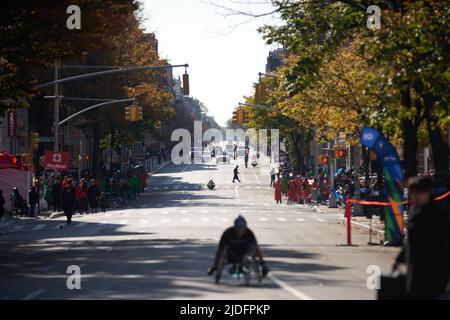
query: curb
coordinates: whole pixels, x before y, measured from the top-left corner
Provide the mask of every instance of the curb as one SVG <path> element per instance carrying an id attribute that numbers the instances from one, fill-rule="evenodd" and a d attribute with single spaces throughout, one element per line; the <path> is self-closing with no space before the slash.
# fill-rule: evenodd
<path id="1" fill-rule="evenodd" d="M 365 228 L 369 230 L 371 229 L 373 232 L 377 232 L 380 233 L 385 234 L 385 232 L 386 231 L 382 230 L 368 226 L 368 225 L 355 221 L 352 220 L 351 223 L 353 225 L 359 226 Z M 342 217 L 338 219 L 344 224 L 346 223 L 346 218 Z"/>
<path id="2" fill-rule="evenodd" d="M 156 169 L 148 173 L 147 175 L 150 176 L 154 174 L 160 170 L 164 167 L 168 165 L 168 164 L 172 162 L 170 160 L 166 162 Z"/>

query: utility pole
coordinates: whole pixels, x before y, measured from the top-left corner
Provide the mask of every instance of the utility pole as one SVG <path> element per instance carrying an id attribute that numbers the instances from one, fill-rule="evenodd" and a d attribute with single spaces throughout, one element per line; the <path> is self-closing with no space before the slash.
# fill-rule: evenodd
<path id="1" fill-rule="evenodd" d="M 57 82 L 54 85 L 54 139 L 54 150 L 55 152 L 59 152 L 59 107 L 60 103 L 59 88 L 59 83 Z M 59 80 L 59 61 L 55 60 L 54 67 L 54 78 L 55 82 Z"/>

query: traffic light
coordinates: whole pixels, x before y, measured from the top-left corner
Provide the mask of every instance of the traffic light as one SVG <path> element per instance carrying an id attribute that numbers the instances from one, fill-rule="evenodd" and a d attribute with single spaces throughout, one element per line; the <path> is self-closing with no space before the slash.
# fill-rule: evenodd
<path id="1" fill-rule="evenodd" d="M 329 160 L 329 156 L 327 155 L 320 155 L 319 158 L 319 163 L 322 165 L 327 165 Z"/>
<path id="2" fill-rule="evenodd" d="M 125 118 L 127 121 L 131 121 L 133 122 L 143 120 L 143 108 L 139 106 L 135 105 L 130 105 L 132 106 L 127 106 L 125 109 Z"/>
<path id="3" fill-rule="evenodd" d="M 39 147 L 39 134 L 35 132 L 30 132 L 29 141 L 29 151 L 32 152 L 38 149 Z"/>
<path id="4" fill-rule="evenodd" d="M 125 120 L 130 121 L 131 121 L 131 106 L 127 106 L 126 108 L 125 106 Z"/>
<path id="5" fill-rule="evenodd" d="M 255 101 L 257 104 L 261 103 L 261 83 L 257 83 L 256 85 L 255 92 Z"/>
<path id="6" fill-rule="evenodd" d="M 139 121 L 143 120 L 143 107 L 141 106 L 137 106 L 136 109 L 136 115 L 137 119 L 135 120 Z"/>
<path id="7" fill-rule="evenodd" d="M 267 87 L 266 83 L 262 82 L 257 83 L 255 93 L 255 101 L 257 104 L 261 104 L 266 102 L 268 97 L 267 94 Z"/>
<path id="8" fill-rule="evenodd" d="M 232 122 L 234 124 L 236 124 L 238 122 L 237 111 L 235 111 L 237 110 L 233 111 Z"/>
<path id="9" fill-rule="evenodd" d="M 190 94 L 189 79 L 189 75 L 186 73 L 184 73 L 182 78 L 183 82 L 183 95 L 189 96 L 188 95 Z"/>
<path id="10" fill-rule="evenodd" d="M 346 156 L 346 149 L 344 147 L 338 146 L 339 147 L 335 148 L 335 158 L 339 159 L 340 158 L 345 158 Z"/>
<path id="11" fill-rule="evenodd" d="M 24 156 L 20 154 L 16 155 L 15 154 L 12 158 L 12 161 L 14 165 L 21 166 L 25 164 Z"/>

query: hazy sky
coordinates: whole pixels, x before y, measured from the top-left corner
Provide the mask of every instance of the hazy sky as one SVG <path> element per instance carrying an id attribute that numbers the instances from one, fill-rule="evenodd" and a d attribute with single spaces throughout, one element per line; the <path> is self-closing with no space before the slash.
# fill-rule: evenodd
<path id="1" fill-rule="evenodd" d="M 146 31 L 155 32 L 159 42 L 159 51 L 162 58 L 168 58 L 170 63 L 177 64 L 189 63 L 190 83 L 191 95 L 205 103 L 209 110 L 209 114 L 215 117 L 216 121 L 222 125 L 229 119 L 235 106 L 242 101 L 242 96 L 252 94 L 252 85 L 258 78 L 258 72 L 264 72 L 267 54 L 271 48 L 264 43 L 261 36 L 257 31 L 257 27 L 271 21 L 271 18 L 259 19 L 251 19 L 241 16 L 224 16 L 225 12 L 211 5 L 210 0 L 144 0 L 144 15 L 147 19 L 145 25 Z M 253 5 L 249 8 L 254 11 L 270 10 L 270 6 Z M 174 75 L 178 76 L 184 72 L 183 68 L 174 70 Z M 223 4 L 230 4 L 225 0 Z M 252 22 L 242 24 L 248 20 Z"/>

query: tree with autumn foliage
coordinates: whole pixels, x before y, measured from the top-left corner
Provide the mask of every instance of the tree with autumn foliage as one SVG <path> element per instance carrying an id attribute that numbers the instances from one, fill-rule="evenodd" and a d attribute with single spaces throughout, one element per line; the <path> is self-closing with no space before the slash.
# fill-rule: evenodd
<path id="1" fill-rule="evenodd" d="M 447 88 L 449 81 L 449 8 L 445 1 L 420 0 L 416 1 L 397 0 L 389 1 L 342 0 L 332 1 L 271 1 L 275 9 L 267 14 L 277 13 L 284 23 L 262 27 L 260 30 L 268 44 L 282 44 L 293 57 L 293 62 L 283 76 L 288 99 L 284 100 L 283 113 L 314 126 L 320 133 L 332 135 L 341 130 L 358 134 L 358 129 L 365 124 L 375 126 L 388 136 L 391 141 L 403 143 L 406 176 L 417 174 L 418 143 L 426 138 L 432 146 L 432 155 L 436 171 L 447 174 L 449 169 L 449 145 L 447 132 L 450 122 L 448 110 L 449 92 Z M 366 10 L 369 5 L 377 5 L 382 9 L 381 30 L 370 30 L 366 25 L 368 17 Z M 347 115 L 348 123 L 344 122 L 340 111 Z M 254 17 L 263 16 L 264 12 L 254 15 L 240 12 Z M 316 139 L 321 140 L 320 134 Z"/>

